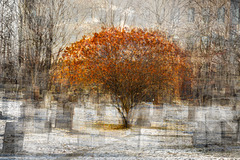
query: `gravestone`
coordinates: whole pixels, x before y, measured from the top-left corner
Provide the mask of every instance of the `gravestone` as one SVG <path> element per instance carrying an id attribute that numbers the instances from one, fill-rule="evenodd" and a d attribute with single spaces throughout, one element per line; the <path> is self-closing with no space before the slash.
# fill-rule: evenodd
<path id="1" fill-rule="evenodd" d="M 23 126 L 21 123 L 15 122 L 6 122 L 5 131 L 4 135 L 3 144 L 2 153 L 7 154 L 14 154 L 18 152 L 21 152 L 23 148 L 23 141 L 24 137 Z"/>
<path id="2" fill-rule="evenodd" d="M 138 116 L 136 121 L 135 124 L 137 126 L 146 127 L 150 127 L 151 125 L 151 123 L 146 115 L 143 114 L 145 113 L 140 112 L 139 116 Z"/>
<path id="3" fill-rule="evenodd" d="M 3 117 L 1 110 L 0 113 L 0 119 L 4 118 Z"/>
<path id="4" fill-rule="evenodd" d="M 225 121 L 221 121 L 220 123 L 221 129 L 221 138 L 222 144 L 231 144 L 235 143 L 236 137 L 236 131 L 235 127 L 231 127 L 235 125 L 234 124 L 230 122 Z"/>
<path id="5" fill-rule="evenodd" d="M 202 122 L 198 122 L 196 130 L 194 131 L 193 138 L 193 146 L 196 147 L 206 147 L 210 146 L 214 144 L 221 144 L 221 137 L 223 132 L 221 132 L 221 128 L 219 122 L 213 121 L 200 121 Z"/>
<path id="6" fill-rule="evenodd" d="M 220 98 L 220 105 L 223 106 L 228 106 L 230 104 L 230 100 L 226 98 L 222 98 L 221 100 Z"/>
<path id="7" fill-rule="evenodd" d="M 195 116 L 196 112 L 195 114 L 196 111 L 195 106 L 189 106 L 188 109 L 188 121 L 195 121 Z"/>
<path id="8" fill-rule="evenodd" d="M 58 128 L 70 130 L 72 129 L 73 117 L 74 112 L 74 108 L 73 108 L 71 103 L 67 103 L 65 104 L 58 104 L 57 109 L 55 123 L 56 128 Z"/>
<path id="9" fill-rule="evenodd" d="M 203 105 L 206 106 L 212 106 L 212 96 L 210 95 L 203 95 Z"/>
<path id="10" fill-rule="evenodd" d="M 238 117 L 237 120 L 237 125 L 236 136 L 236 140 L 239 144 L 240 142 L 240 117 Z"/>

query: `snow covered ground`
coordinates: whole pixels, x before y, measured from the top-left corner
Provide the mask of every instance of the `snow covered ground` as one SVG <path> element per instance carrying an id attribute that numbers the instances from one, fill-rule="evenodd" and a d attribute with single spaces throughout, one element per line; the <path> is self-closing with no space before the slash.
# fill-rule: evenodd
<path id="1" fill-rule="evenodd" d="M 75 105 L 72 110 L 63 110 L 56 105 L 52 105 L 50 109 L 38 108 L 34 108 L 33 105 L 25 106 L 24 110 L 21 108 L 22 102 L 17 101 L 0 102 L 0 111 L 3 111 L 3 116 L 11 118 L 0 120 L 0 149 L 1 151 L 5 125 L 6 122 L 17 121 L 23 123 L 23 111 L 25 116 L 24 123 L 26 128 L 24 136 L 23 151 L 13 156 L 9 155 L 0 154 L 0 159 L 63 159 L 152 159 L 236 159 L 240 159 L 240 146 L 228 146 L 220 147 L 216 146 L 211 148 L 194 148 L 192 143 L 193 139 L 193 135 L 189 127 L 192 122 L 188 122 L 188 107 L 184 106 L 168 106 L 166 105 L 161 108 L 155 109 L 151 108 L 151 104 L 146 108 L 142 107 L 142 112 L 146 113 L 150 118 L 151 126 L 145 127 L 135 127 L 125 130 L 103 130 L 90 125 L 83 125 L 87 122 L 91 122 L 99 119 L 99 115 L 107 114 L 109 116 L 100 119 L 117 123 L 119 117 L 114 116 L 118 114 L 114 109 L 108 106 L 102 113 L 92 110 L 90 106 L 86 107 Z M 209 108 L 196 108 L 195 116 L 200 122 L 204 122 L 206 117 L 210 121 L 219 120 L 229 120 L 234 114 L 230 109 L 213 107 Z M 70 128 L 64 128 L 65 125 L 59 125 L 62 127 L 57 127 L 57 121 L 62 123 L 71 124 Z M 177 126 L 167 126 L 165 130 L 156 127 L 160 126 L 173 125 L 178 124 Z M 73 111 L 73 115 L 68 113 Z M 49 127 L 47 122 L 51 122 Z M 56 120 L 59 118 L 64 120 Z M 193 125 L 193 129 L 197 126 Z M 68 119 L 70 115 L 70 122 Z"/>
<path id="2" fill-rule="evenodd" d="M 113 130 L 109 131 L 99 130 L 89 128 L 89 129 L 81 133 L 73 133 L 62 130 L 54 129 L 51 133 L 39 134 L 26 134 L 24 138 L 24 153 L 14 156 L 0 156 L 0 159 L 9 159 L 13 158 L 20 159 L 92 159 L 162 159 L 192 159 L 190 160 L 199 159 L 240 159 L 240 154 L 239 150 L 231 150 L 231 152 L 205 152 L 204 149 L 196 149 L 191 146 L 191 137 L 182 137 L 186 134 L 180 134 L 179 137 L 171 137 L 169 132 L 168 136 L 164 136 L 166 131 L 143 128 L 134 128 L 126 130 Z"/>

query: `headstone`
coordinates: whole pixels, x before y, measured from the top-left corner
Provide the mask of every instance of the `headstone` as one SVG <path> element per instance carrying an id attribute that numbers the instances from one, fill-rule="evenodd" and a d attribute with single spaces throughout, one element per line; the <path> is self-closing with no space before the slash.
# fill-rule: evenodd
<path id="1" fill-rule="evenodd" d="M 223 121 L 220 122 L 221 130 L 221 138 L 224 139 L 225 137 L 225 131 L 226 133 L 225 128 L 225 122 Z"/>
<path id="2" fill-rule="evenodd" d="M 236 137 L 236 141 L 239 142 L 240 142 L 240 116 L 237 120 L 237 126 Z"/>
<path id="3" fill-rule="evenodd" d="M 56 115 L 55 126 L 58 128 L 71 130 L 72 128 L 73 115 L 74 109 L 75 108 L 71 107 L 71 104 L 58 104 L 57 112 Z"/>
<path id="4" fill-rule="evenodd" d="M 150 109 L 149 113 L 150 111 L 149 115 L 150 117 L 153 116 L 154 110 L 154 106 L 152 105 L 148 108 Z"/>
<path id="5" fill-rule="evenodd" d="M 215 144 L 221 144 L 222 137 L 225 132 L 221 130 L 221 127 L 218 122 L 214 121 L 206 121 L 208 122 L 203 121 L 202 122 L 198 122 L 196 130 L 194 131 L 193 138 L 193 146 L 198 147 L 206 147 Z"/>
<path id="6" fill-rule="evenodd" d="M 210 95 L 204 95 L 203 98 L 203 105 L 206 106 L 211 106 L 212 104 L 212 96 Z"/>
<path id="7" fill-rule="evenodd" d="M 15 122 L 6 122 L 5 131 L 4 135 L 3 144 L 2 153 L 9 154 L 14 154 L 18 152 L 21 152 L 23 148 L 23 141 L 24 137 L 23 126 L 21 123 Z"/>
<path id="8" fill-rule="evenodd" d="M 222 98 L 221 100 L 220 98 L 220 105 L 223 106 L 228 106 L 230 104 L 230 100 L 226 98 Z"/>
<path id="9" fill-rule="evenodd" d="M 230 126 L 234 125 L 229 122 L 225 121 L 221 121 L 220 123 L 221 129 L 221 134 L 222 144 L 230 144 L 234 143 L 234 142 L 236 138 L 236 129 L 234 129 Z"/>
<path id="10" fill-rule="evenodd" d="M 236 111 L 236 107 L 237 108 L 235 104 L 232 108 L 233 111 Z"/>
<path id="11" fill-rule="evenodd" d="M 135 123 L 136 126 L 147 127 L 151 127 L 151 123 L 148 118 L 144 116 L 140 113 L 140 114 Z"/>
<path id="12" fill-rule="evenodd" d="M 195 119 L 195 115 L 196 109 L 195 111 L 195 106 L 189 106 L 188 109 L 188 120 L 190 121 L 194 121 Z"/>
<path id="13" fill-rule="evenodd" d="M 3 118 L 2 111 L 0 111 L 0 119 L 2 119 Z"/>
<path id="14" fill-rule="evenodd" d="M 52 132 L 52 125 L 51 121 L 46 121 L 44 125 L 45 129 L 48 133 Z"/>
<path id="15" fill-rule="evenodd" d="M 35 109 L 33 125 L 34 125 L 34 132 L 37 133 L 42 133 L 46 132 L 45 123 L 47 120 L 47 110 L 43 109 Z"/>

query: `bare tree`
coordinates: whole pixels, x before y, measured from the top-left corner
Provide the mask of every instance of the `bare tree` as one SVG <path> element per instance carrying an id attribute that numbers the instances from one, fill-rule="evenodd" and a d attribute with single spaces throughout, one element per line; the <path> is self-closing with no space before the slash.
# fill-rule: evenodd
<path id="1" fill-rule="evenodd" d="M 229 6 L 229 2 L 224 0 L 220 1 L 206 1 L 204 2 L 196 0 L 189 3 L 188 16 L 188 21 L 191 25 L 187 28 L 189 35 L 186 36 L 187 48 L 192 51 L 192 60 L 195 65 L 194 71 L 195 75 L 194 96 L 199 99 L 199 105 L 205 104 L 208 100 L 211 104 L 212 98 L 216 98 L 230 96 L 234 95 L 235 91 L 234 87 L 236 86 L 236 70 L 235 51 L 233 51 L 232 46 L 236 46 L 236 42 L 233 42 L 231 36 L 231 19 L 233 18 L 231 13 L 232 9 Z"/>
<path id="2" fill-rule="evenodd" d="M 178 30 L 184 28 L 185 25 L 184 20 L 185 15 L 187 6 L 189 1 L 181 0 L 170 1 L 166 0 L 151 0 L 149 1 L 138 2 L 142 4 L 141 7 L 141 12 L 140 10 L 141 16 L 145 19 L 141 21 L 147 22 L 146 21 L 149 23 L 149 27 L 155 27 L 159 29 L 167 31 L 170 35 L 175 35 L 180 31 Z"/>
<path id="3" fill-rule="evenodd" d="M 68 27 L 76 27 L 71 25 L 74 17 L 73 9 L 74 11 L 73 3 L 69 3 L 69 1 L 63 0 L 56 0 L 32 1 L 26 0 L 20 2 L 19 5 L 20 10 L 19 14 L 20 20 L 19 30 L 20 36 L 19 40 L 20 44 L 19 54 L 18 58 L 21 69 L 20 71 L 21 75 L 19 76 L 23 84 L 32 84 L 32 86 L 37 93 L 40 90 L 49 90 L 49 72 L 52 64 L 58 56 L 59 50 L 61 50 L 60 46 L 68 45 L 71 34 L 68 30 Z"/>
<path id="4" fill-rule="evenodd" d="M 128 25 L 132 25 L 133 19 L 133 14 L 135 11 L 133 7 L 133 2 L 131 1 L 125 0 L 121 1 L 111 0 L 99 0 L 95 1 L 91 0 L 88 4 L 85 4 L 85 10 L 88 14 L 86 16 L 85 23 L 89 23 L 87 24 L 93 27 L 92 28 L 95 28 L 94 32 L 95 31 L 99 30 L 101 26 L 106 27 L 110 26 L 121 27 Z M 97 26 L 94 24 L 98 24 L 98 28 L 93 26 Z"/>
<path id="5" fill-rule="evenodd" d="M 2 0 L 0 3 L 0 72 L 1 70 L 0 82 L 5 83 L 7 82 L 16 83 L 16 78 L 14 70 L 15 70 L 15 56 L 14 56 L 17 51 L 17 40 L 16 36 L 17 34 L 16 29 L 17 25 L 16 21 L 17 9 L 17 1 L 15 0 Z"/>

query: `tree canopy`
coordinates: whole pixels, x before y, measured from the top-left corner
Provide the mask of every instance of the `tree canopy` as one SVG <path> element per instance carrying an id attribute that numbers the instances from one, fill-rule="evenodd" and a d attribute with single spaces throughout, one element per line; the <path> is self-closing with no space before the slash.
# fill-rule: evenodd
<path id="1" fill-rule="evenodd" d="M 90 37 L 84 37 L 79 41 L 75 42 L 65 49 L 58 63 L 58 69 L 55 70 L 55 80 L 63 84 L 69 85 L 77 87 L 82 84 L 87 85 L 97 85 L 101 87 L 112 95 L 116 104 L 115 105 L 122 117 L 126 128 L 128 125 L 129 114 L 132 108 L 136 106 L 151 89 L 160 90 L 167 88 L 171 88 L 177 96 L 183 79 L 186 79 L 186 74 L 190 66 L 188 62 L 186 54 L 174 43 L 169 40 L 163 32 L 152 30 L 145 30 L 137 28 L 132 29 L 124 28 L 113 28 L 104 28 L 99 33 L 95 33 Z"/>

